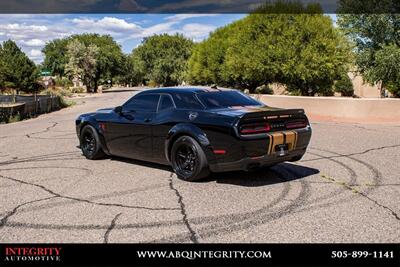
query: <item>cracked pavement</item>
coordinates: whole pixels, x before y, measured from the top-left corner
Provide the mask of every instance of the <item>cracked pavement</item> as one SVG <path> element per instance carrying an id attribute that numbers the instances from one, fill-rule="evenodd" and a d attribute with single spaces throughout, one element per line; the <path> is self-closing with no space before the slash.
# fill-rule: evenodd
<path id="1" fill-rule="evenodd" d="M 75 132 L 74 120 L 78 114 L 119 105 L 137 92 L 129 91 L 92 96 L 76 99 L 77 105 L 33 119 L 6 125 L 0 125 L 0 242 L 32 243 L 53 242 L 85 242 L 92 243 L 135 242 L 180 242 L 193 243 L 218 242 L 400 242 L 400 126 L 347 124 L 320 122 L 312 122 L 313 136 L 307 153 L 301 161 L 294 163 L 283 163 L 272 168 L 253 172 L 238 172 L 214 174 L 202 182 L 190 183 L 179 180 L 169 167 L 143 162 L 118 158 L 109 158 L 93 161 L 86 160 L 77 147 L 78 141 Z"/>

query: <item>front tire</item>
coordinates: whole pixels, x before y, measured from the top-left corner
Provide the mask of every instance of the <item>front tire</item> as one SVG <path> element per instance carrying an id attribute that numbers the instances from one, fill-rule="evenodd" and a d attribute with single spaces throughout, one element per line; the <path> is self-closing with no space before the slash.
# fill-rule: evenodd
<path id="1" fill-rule="evenodd" d="M 105 154 L 102 149 L 98 133 L 94 127 L 90 125 L 86 125 L 81 131 L 80 140 L 80 147 L 84 156 L 88 159 L 92 160 L 99 159 L 105 156 Z"/>
<path id="2" fill-rule="evenodd" d="M 187 181 L 196 181 L 208 176 L 209 172 L 208 163 L 205 155 L 203 150 L 197 141 L 191 137 L 187 136 L 182 136 L 175 141 L 172 148 L 171 153 L 171 160 L 172 166 L 175 172 L 180 179 Z"/>

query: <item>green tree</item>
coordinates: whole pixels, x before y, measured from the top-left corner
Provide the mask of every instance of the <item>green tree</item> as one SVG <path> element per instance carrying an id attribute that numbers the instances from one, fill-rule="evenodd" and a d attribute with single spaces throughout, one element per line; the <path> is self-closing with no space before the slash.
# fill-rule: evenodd
<path id="1" fill-rule="evenodd" d="M 3 88 L 8 88 L 17 90 L 17 94 L 20 91 L 28 92 L 32 92 L 38 89 L 38 82 L 37 84 L 38 73 L 37 69 L 33 61 L 30 60 L 22 50 L 18 47 L 14 41 L 10 40 L 4 42 L 0 48 L 0 86 Z"/>
<path id="2" fill-rule="evenodd" d="M 334 27 L 331 18 L 320 13 L 321 9 L 316 5 L 303 6 L 299 3 L 283 3 L 279 2 L 275 4 L 268 4 L 252 14 L 232 24 L 219 29 L 206 40 L 197 46 L 189 63 L 189 79 L 195 83 L 212 83 L 247 88 L 253 91 L 259 86 L 274 82 L 286 84 L 289 91 L 297 91 L 303 95 L 325 94 L 332 95 L 334 81 L 339 78 L 342 73 L 347 71 L 351 57 L 351 48 L 345 37 Z M 289 9 L 291 10 L 290 14 L 282 14 Z"/>
<path id="3" fill-rule="evenodd" d="M 399 69 L 398 58 L 400 46 L 400 14 L 343 14 L 339 15 L 338 24 L 345 33 L 356 45 L 356 63 L 358 70 L 362 75 L 365 80 L 372 84 L 382 82 L 381 91 L 382 96 L 385 89 L 390 89 L 395 95 L 399 95 L 398 91 L 400 90 L 399 79 Z M 359 8 L 356 1 L 341 1 L 342 7 L 345 11 L 350 11 Z M 368 1 L 376 4 L 378 8 L 381 4 L 392 5 L 391 1 Z"/>
<path id="4" fill-rule="evenodd" d="M 114 77 L 121 74 L 124 68 L 123 64 L 124 56 L 120 47 L 111 36 L 107 35 L 91 34 L 82 34 L 78 35 L 73 35 L 63 39 L 55 40 L 46 44 L 45 48 L 41 51 L 45 54 L 44 67 L 51 70 L 54 75 L 65 76 L 65 68 L 69 60 L 67 53 L 67 46 L 71 41 L 76 40 L 82 43 L 87 47 L 91 45 L 94 45 L 98 47 L 98 52 L 96 56 L 96 67 L 95 76 L 93 80 L 93 90 L 97 91 L 98 84 L 109 80 L 113 81 Z"/>
<path id="5" fill-rule="evenodd" d="M 97 57 L 99 50 L 97 46 L 92 44 L 87 46 L 77 40 L 72 40 L 67 46 L 67 52 L 66 54 L 69 59 L 69 61 L 65 67 L 65 71 L 70 79 L 77 78 L 81 79 L 86 86 L 88 92 L 92 92 L 95 87 L 95 83 L 97 63 Z"/>
<path id="6" fill-rule="evenodd" d="M 237 27 L 235 26 L 241 22 L 236 22 L 221 28 L 210 34 L 210 37 L 206 40 L 198 44 L 194 47 L 192 55 L 189 60 L 187 78 L 190 83 L 204 85 L 217 84 L 223 86 L 227 86 L 232 85 L 233 81 L 231 80 L 225 64 L 226 53 L 230 43 L 230 38 L 234 33 Z"/>
<path id="7" fill-rule="evenodd" d="M 94 45 L 98 47 L 98 52 L 96 58 L 97 64 L 95 76 L 94 81 L 94 89 L 96 92 L 99 82 L 105 83 L 106 81 L 110 80 L 112 85 L 114 77 L 122 73 L 123 69 L 123 58 L 124 56 L 122 52 L 121 47 L 110 35 L 89 34 L 73 35 L 71 39 L 75 39 L 83 43 L 87 46 Z"/>
<path id="8" fill-rule="evenodd" d="M 126 55 L 128 56 L 124 56 L 124 61 L 123 65 L 122 72 L 119 78 L 119 81 L 127 85 L 132 86 L 136 86 L 141 84 L 144 83 L 145 73 L 143 61 L 140 60 L 137 56 L 131 55 Z"/>
<path id="9" fill-rule="evenodd" d="M 160 35 L 154 35 L 144 39 L 141 45 L 135 49 L 133 51 L 131 56 L 134 63 L 137 67 L 138 73 L 144 73 L 144 80 L 151 81 L 159 85 L 168 86 L 177 85 L 183 82 L 186 74 L 187 66 L 187 62 L 191 54 L 193 43 L 192 41 L 178 34 L 172 36 L 167 34 Z"/>
<path id="10" fill-rule="evenodd" d="M 70 41 L 70 38 L 65 38 L 63 39 L 56 39 L 49 42 L 46 45 L 42 50 L 42 52 L 45 56 L 43 64 L 43 69 L 51 71 L 52 75 L 63 77 L 65 76 L 65 65 L 69 62 L 66 54 L 68 42 Z"/>

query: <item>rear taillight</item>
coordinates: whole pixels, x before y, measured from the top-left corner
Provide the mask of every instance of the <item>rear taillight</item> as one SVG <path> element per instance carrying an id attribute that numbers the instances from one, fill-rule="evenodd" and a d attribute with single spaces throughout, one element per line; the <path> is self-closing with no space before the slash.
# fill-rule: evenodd
<path id="1" fill-rule="evenodd" d="M 288 122 L 286 124 L 286 128 L 288 129 L 292 129 L 305 128 L 307 126 L 307 122 L 304 120 L 296 120 L 298 121 L 294 121 Z"/>
<path id="2" fill-rule="evenodd" d="M 270 131 L 271 130 L 271 126 L 267 123 L 263 124 L 247 125 L 243 125 L 240 130 L 240 134 L 245 135 L 255 134 L 266 133 Z"/>

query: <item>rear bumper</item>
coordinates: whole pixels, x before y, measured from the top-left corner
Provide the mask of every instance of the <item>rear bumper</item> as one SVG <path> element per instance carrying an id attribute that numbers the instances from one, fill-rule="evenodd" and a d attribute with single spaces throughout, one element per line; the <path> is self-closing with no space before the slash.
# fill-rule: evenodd
<path id="1" fill-rule="evenodd" d="M 278 136 L 284 133 L 286 134 L 286 139 L 280 139 L 271 137 L 252 140 L 240 140 L 234 137 L 222 136 L 218 139 L 214 138 L 213 143 L 213 149 L 226 149 L 226 153 L 222 155 L 214 155 L 214 157 L 209 156 L 208 159 L 210 170 L 214 172 L 219 172 L 254 169 L 254 168 L 271 165 L 286 161 L 295 161 L 300 159 L 305 153 L 311 138 L 312 131 L 310 127 L 306 127 L 306 128 L 293 130 L 291 131 L 275 132 Z M 279 156 L 279 153 L 275 149 L 277 145 L 292 142 L 292 146 L 285 156 Z M 289 139 L 289 132 L 293 132 L 296 131 L 296 141 L 293 142 L 293 139 Z"/>
<path id="2" fill-rule="evenodd" d="M 243 170 L 245 171 L 254 169 L 260 167 L 264 167 L 269 166 L 283 162 L 287 161 L 298 160 L 304 155 L 306 151 L 305 149 L 298 150 L 292 151 L 288 154 L 284 156 L 272 155 L 266 155 L 259 157 L 247 157 L 237 161 L 232 162 L 218 163 L 210 164 L 209 167 L 212 172 L 219 172 L 236 171 Z"/>

